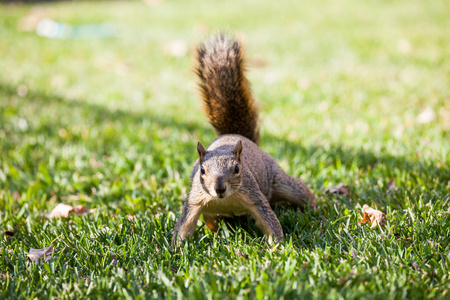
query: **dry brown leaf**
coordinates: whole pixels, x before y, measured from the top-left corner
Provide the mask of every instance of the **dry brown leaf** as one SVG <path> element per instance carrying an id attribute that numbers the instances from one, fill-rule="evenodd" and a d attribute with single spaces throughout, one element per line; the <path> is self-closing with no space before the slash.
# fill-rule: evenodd
<path id="1" fill-rule="evenodd" d="M 349 185 L 339 185 L 337 186 L 332 187 L 326 191 L 326 194 L 330 193 L 334 194 L 338 194 L 343 196 L 346 197 L 350 195 Z"/>
<path id="2" fill-rule="evenodd" d="M 95 209 L 89 209 L 85 207 L 82 205 L 78 205 L 74 207 L 73 208 L 73 212 L 78 215 L 81 215 L 95 212 L 97 210 Z"/>
<path id="3" fill-rule="evenodd" d="M 95 212 L 97 210 L 95 209 L 88 209 L 86 208 L 82 205 L 78 205 L 74 207 L 66 204 L 60 203 L 48 214 L 45 216 L 50 219 L 57 217 L 67 218 L 70 214 L 72 212 L 79 215 Z"/>
<path id="4" fill-rule="evenodd" d="M 73 207 L 70 205 L 59 203 L 50 213 L 45 216 L 50 219 L 52 218 L 59 217 L 67 218 L 72 210 L 73 210 Z"/>
<path id="5" fill-rule="evenodd" d="M 36 249 L 30 248 L 30 250 L 27 256 L 29 260 L 36 263 L 40 261 L 41 266 L 44 262 L 48 262 L 52 257 L 53 249 L 53 245 L 51 245 L 46 248 L 42 249 Z"/>
<path id="6" fill-rule="evenodd" d="M 372 208 L 365 204 L 363 206 L 363 210 L 364 216 L 362 220 L 361 219 L 361 223 L 365 223 L 370 220 L 372 222 L 371 229 L 376 228 L 377 224 L 381 227 L 386 225 L 387 218 L 386 218 L 385 214 L 378 210 Z"/>

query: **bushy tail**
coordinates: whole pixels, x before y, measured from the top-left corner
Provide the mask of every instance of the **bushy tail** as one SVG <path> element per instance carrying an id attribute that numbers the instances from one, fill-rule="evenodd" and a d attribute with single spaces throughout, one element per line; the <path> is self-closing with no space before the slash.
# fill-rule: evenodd
<path id="1" fill-rule="evenodd" d="M 219 135 L 226 134 L 238 134 L 248 138 L 257 144 L 259 137 L 258 118 L 258 109 L 256 103 L 251 94 L 250 84 L 245 76 L 245 64 L 243 52 L 244 48 L 239 40 L 235 40 L 222 34 L 220 34 L 200 46 L 197 50 L 197 65 L 196 72 L 200 79 L 199 83 L 206 112 L 210 122 L 216 130 Z"/>

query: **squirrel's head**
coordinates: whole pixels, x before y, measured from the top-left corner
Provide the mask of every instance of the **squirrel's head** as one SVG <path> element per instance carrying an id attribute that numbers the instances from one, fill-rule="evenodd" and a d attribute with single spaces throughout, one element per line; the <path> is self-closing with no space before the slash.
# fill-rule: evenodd
<path id="1" fill-rule="evenodd" d="M 217 148 L 212 151 L 207 152 L 201 142 L 198 142 L 197 147 L 199 158 L 199 171 L 200 181 L 204 190 L 213 197 L 218 198 L 225 198 L 231 195 L 240 188 L 242 181 L 241 172 L 242 174 L 241 156 L 243 147 L 242 141 L 240 140 L 233 146 L 225 145 Z"/>

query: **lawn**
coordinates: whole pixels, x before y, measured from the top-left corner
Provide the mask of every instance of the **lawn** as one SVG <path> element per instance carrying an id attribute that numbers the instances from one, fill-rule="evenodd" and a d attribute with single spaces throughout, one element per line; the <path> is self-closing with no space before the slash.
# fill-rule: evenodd
<path id="1" fill-rule="evenodd" d="M 243 298 L 274 299 L 310 298 L 353 299 L 445 298 L 450 297 L 450 80 L 449 2 L 444 0 L 418 1 L 351 0 L 287 1 L 163 1 L 152 0 L 117 2 L 61 2 L 33 4 L 0 4 L 0 298 L 15 299 L 80 298 Z M 219 29 L 242 35 L 246 42 L 250 81 L 261 108 L 261 148 L 273 156 L 287 173 L 304 179 L 318 197 L 318 208 L 302 213 L 286 207 L 274 208 L 285 234 L 285 242 L 272 248 L 249 217 L 232 222 L 221 222 L 218 234 L 212 234 L 201 221 L 194 237 L 176 250 L 171 247 L 172 230 L 189 187 L 189 175 L 197 156 L 196 141 L 208 144 L 216 137 L 201 109 L 191 57 L 196 44 Z M 36 35 L 33 20 L 45 17 L 72 25 L 107 23 L 114 26 L 118 37 L 99 39 L 52 39 Z M 387 226 L 373 229 L 361 222 L 364 203 L 387 214 Z M 96 212 L 50 219 L 45 216 L 59 203 L 81 205 Z M 39 249 L 54 245 L 52 258 L 43 265 L 27 260 L 30 248 Z M 330 187 L 347 183 L 351 193 L 347 196 L 325 193 Z"/>

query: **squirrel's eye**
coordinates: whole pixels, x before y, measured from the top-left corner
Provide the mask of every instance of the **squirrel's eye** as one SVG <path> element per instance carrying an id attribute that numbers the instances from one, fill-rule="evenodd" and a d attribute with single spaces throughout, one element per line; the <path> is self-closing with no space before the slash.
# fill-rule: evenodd
<path id="1" fill-rule="evenodd" d="M 234 169 L 235 174 L 238 174 L 239 172 L 239 165 L 236 165 Z"/>
<path id="2" fill-rule="evenodd" d="M 205 175 L 205 170 L 203 166 L 201 166 L 201 174 L 204 175 Z"/>

